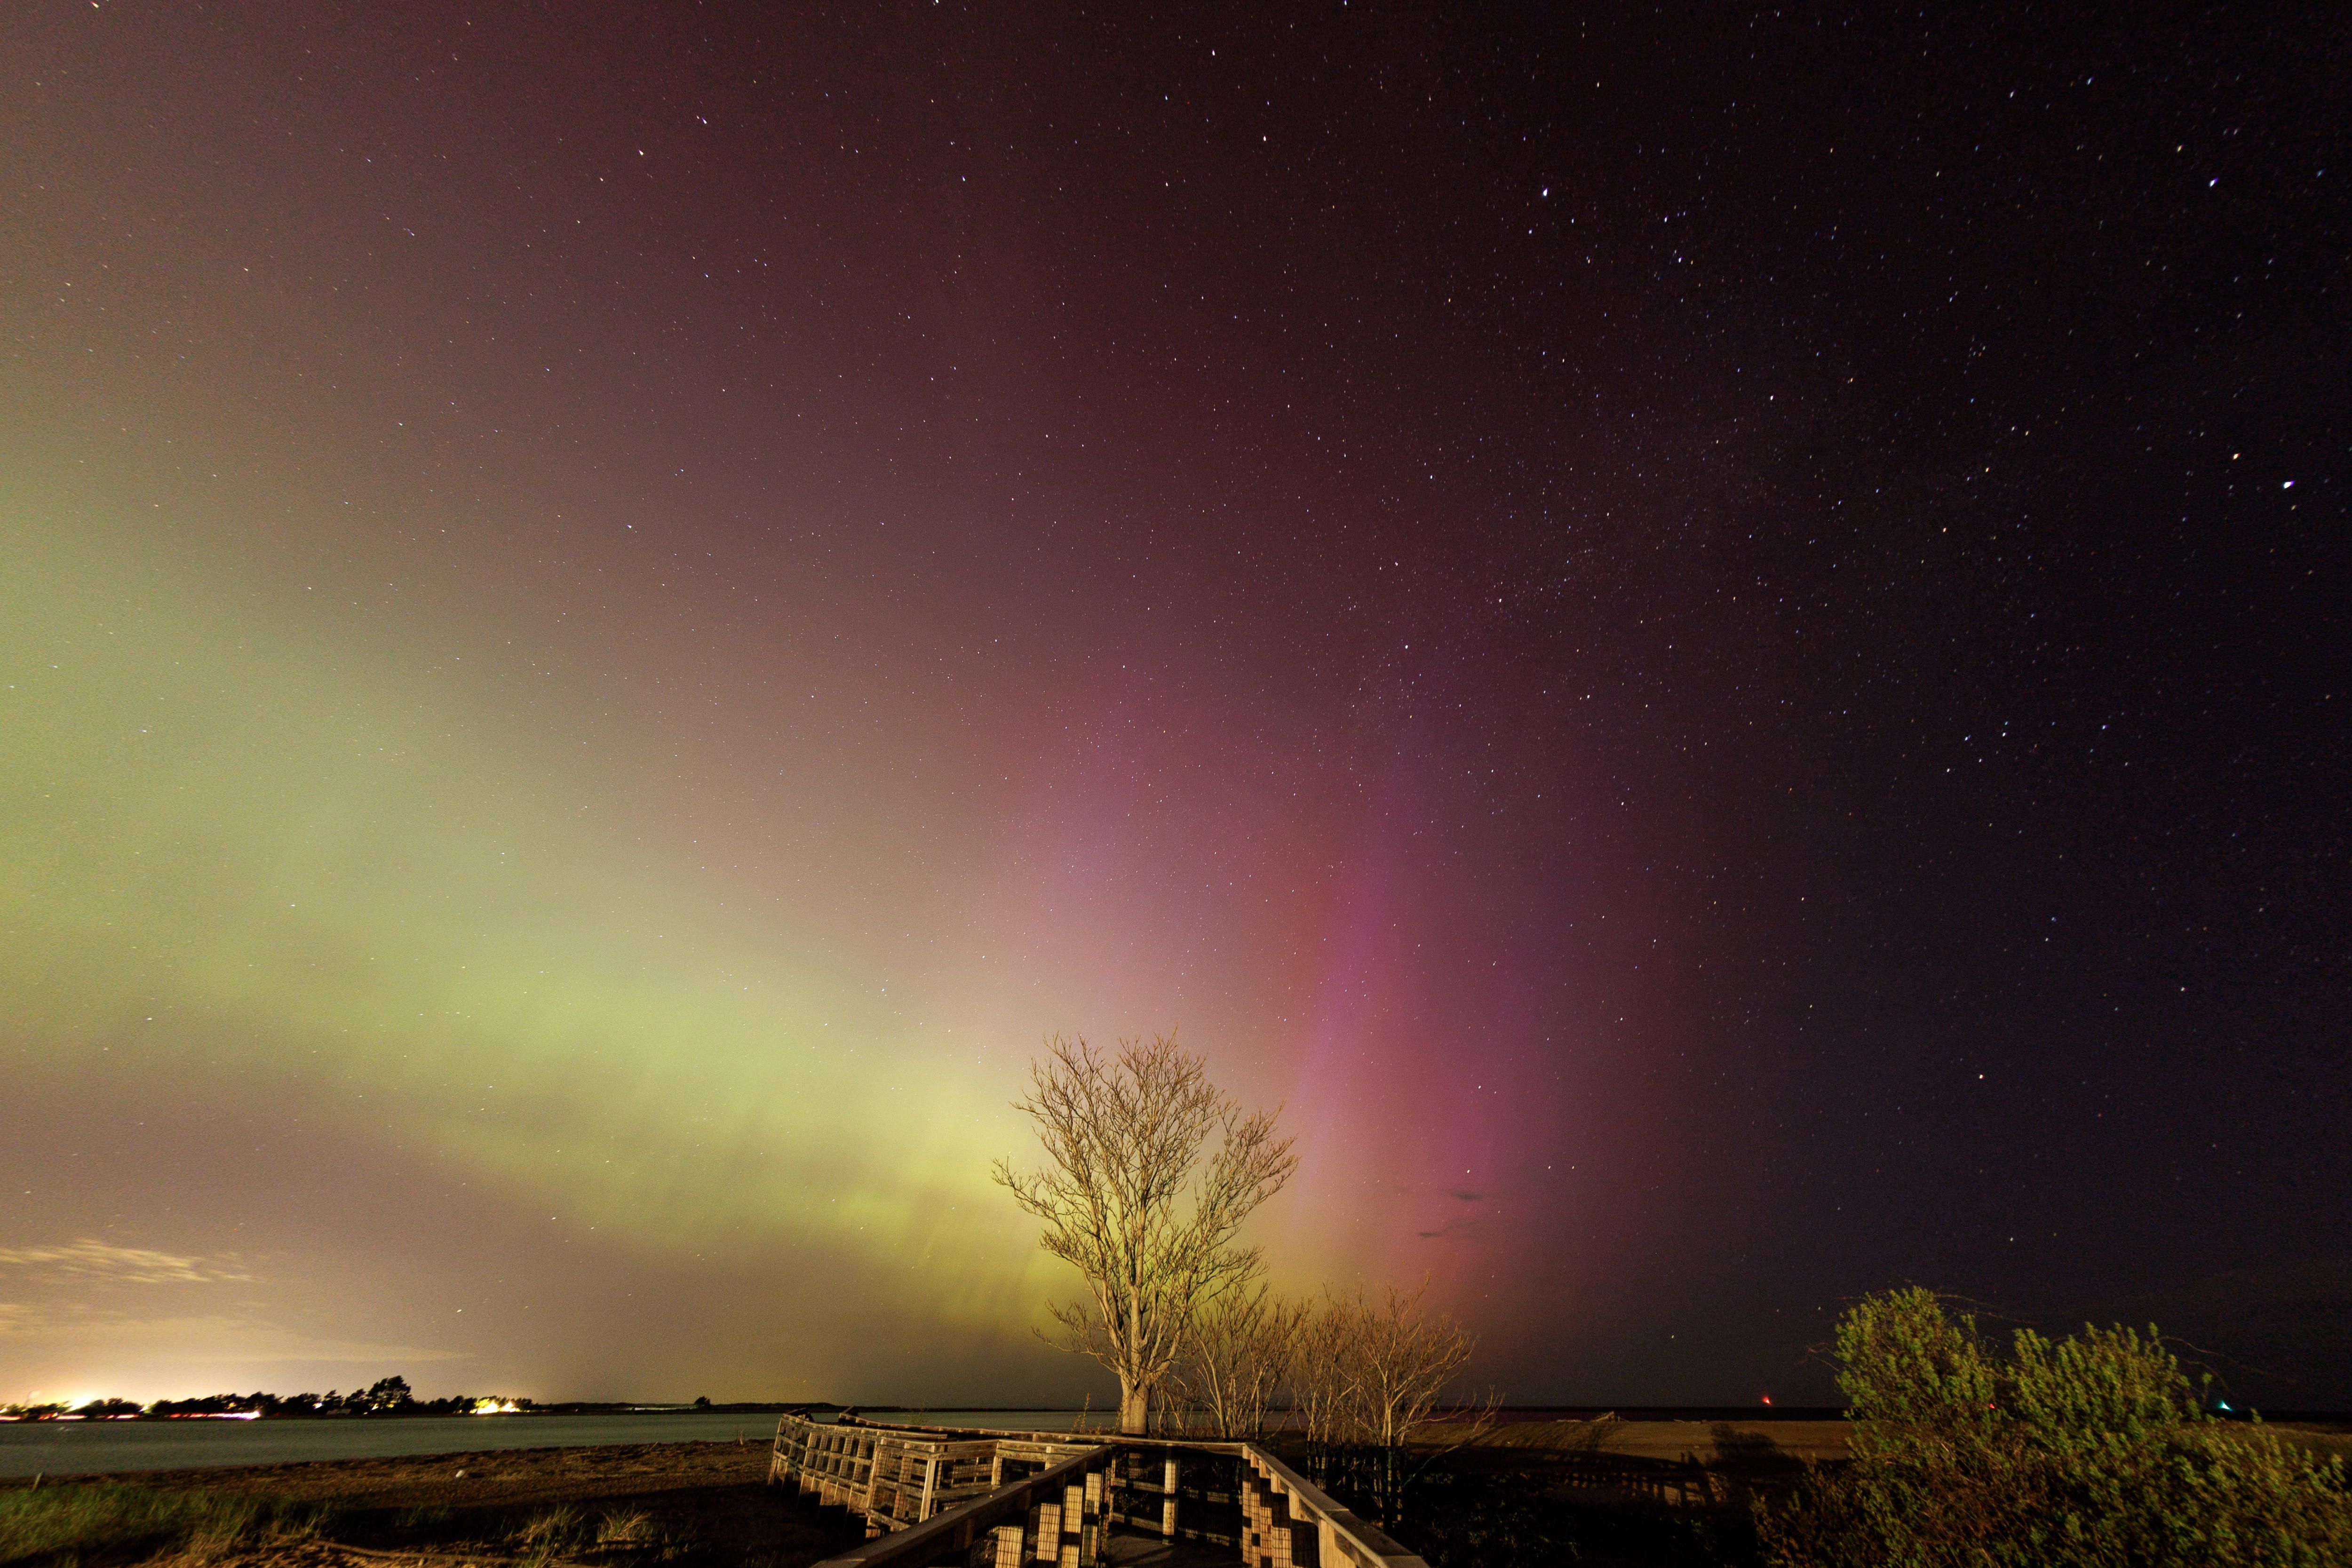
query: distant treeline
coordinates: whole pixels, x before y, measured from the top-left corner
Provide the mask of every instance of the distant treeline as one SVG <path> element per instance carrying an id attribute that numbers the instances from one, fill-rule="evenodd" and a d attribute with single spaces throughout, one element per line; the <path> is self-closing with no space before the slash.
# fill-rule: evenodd
<path id="1" fill-rule="evenodd" d="M 687 1405 L 648 1405 L 614 1402 L 566 1402 L 542 1405 L 525 1397 L 461 1394 L 419 1401 L 404 1377 L 390 1376 L 353 1392 L 305 1393 L 286 1396 L 266 1392 L 222 1394 L 182 1400 L 160 1400 L 145 1405 L 122 1398 L 107 1398 L 80 1404 L 0 1405 L 0 1420 L 240 1417 L 275 1419 L 299 1418 L 467 1415 L 495 1413 L 590 1415 L 643 1413 L 652 1410 L 689 1410 L 715 1414 L 810 1414 L 841 1408 L 827 1403 L 779 1404 L 761 1402 L 714 1404 L 706 1395 Z"/>
<path id="2" fill-rule="evenodd" d="M 242 1415 L 262 1418 L 308 1418 L 396 1415 L 471 1415 L 488 1410 L 524 1412 L 535 1408 L 531 1399 L 464 1394 L 423 1401 L 416 1399 L 404 1377 L 390 1376 L 352 1392 L 305 1393 L 286 1396 L 266 1392 L 222 1394 L 182 1400 L 160 1400 L 143 1406 L 127 1399 L 109 1398 L 73 1406 L 58 1404 L 0 1406 L 0 1414 L 21 1420 L 52 1419 L 71 1416 L 86 1419 L 115 1419 L 135 1417 L 213 1417 Z"/>

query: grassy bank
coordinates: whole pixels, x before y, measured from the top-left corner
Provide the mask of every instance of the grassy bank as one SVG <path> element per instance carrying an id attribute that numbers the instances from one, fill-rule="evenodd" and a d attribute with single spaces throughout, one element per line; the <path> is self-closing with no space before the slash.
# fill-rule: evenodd
<path id="1" fill-rule="evenodd" d="M 174 1471 L 0 1487 L 0 1568 L 382 1568 L 388 1560 L 408 1568 L 803 1568 L 862 1541 L 860 1521 L 766 1481 L 765 1445 L 704 1442 L 492 1451 Z"/>
<path id="2" fill-rule="evenodd" d="M 175 1491 L 110 1482 L 49 1486 L 0 1493 L 0 1568 L 96 1568 L 158 1562 L 243 1563 L 269 1559 L 299 1542 L 314 1543 L 313 1557 L 332 1562 L 336 1546 L 358 1545 L 373 1552 L 395 1549 L 538 1568 L 561 1563 L 607 1565 L 692 1560 L 698 1543 L 645 1508 L 593 1509 L 560 1505 L 520 1514 L 472 1514 L 437 1506 L 405 1509 L 343 1510 L 208 1491 Z"/>
<path id="3" fill-rule="evenodd" d="M 97 1482 L 30 1488 L 0 1492 L 0 1565 L 133 1562 L 161 1555 L 208 1556 L 310 1539 L 318 1534 L 326 1511 L 319 1507 L 207 1491 L 163 1491 L 124 1483 Z"/>

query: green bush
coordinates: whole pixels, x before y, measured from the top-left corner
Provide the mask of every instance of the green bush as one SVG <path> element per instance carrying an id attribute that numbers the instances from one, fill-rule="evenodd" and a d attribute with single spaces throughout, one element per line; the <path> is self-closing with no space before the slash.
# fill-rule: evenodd
<path id="1" fill-rule="evenodd" d="M 2340 1459 L 2320 1460 L 2259 1427 L 2219 1421 L 2201 1412 L 2188 1378 L 2154 1332 L 2093 1329 L 2059 1342 L 2020 1330 L 2007 1361 L 1987 1352 L 1969 1317 L 1951 1318 L 1934 1293 L 1916 1288 L 1865 1299 L 1838 1324 L 1839 1385 L 1850 1402 L 1850 1465 L 1812 1473 L 1790 1504 L 1759 1510 L 1759 1532 L 1776 1568 L 2135 1568 L 2140 1564 L 2320 1565 L 2352 1563 L 2352 1502 Z"/>

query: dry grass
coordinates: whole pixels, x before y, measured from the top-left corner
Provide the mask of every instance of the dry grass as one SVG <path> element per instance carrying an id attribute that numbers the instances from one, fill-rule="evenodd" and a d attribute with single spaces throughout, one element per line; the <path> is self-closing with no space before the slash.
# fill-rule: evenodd
<path id="1" fill-rule="evenodd" d="M 599 1545 L 635 1547 L 656 1545 L 662 1542 L 663 1534 L 652 1514 L 643 1510 L 634 1510 L 625 1512 L 604 1514 L 599 1521 L 596 1531 L 596 1541 Z"/>
<path id="2" fill-rule="evenodd" d="M 289 1545 L 313 1538 L 319 1531 L 322 1510 L 204 1491 L 163 1491 L 123 1483 L 101 1482 L 22 1489 L 0 1493 L 0 1564 L 74 1563 L 86 1555 L 115 1558 L 170 1554 L 199 1562 L 260 1545 Z"/>
<path id="3" fill-rule="evenodd" d="M 833 1556 L 862 1540 L 862 1523 L 782 1489 L 766 1486 L 767 1447 L 709 1442 L 413 1456 L 152 1473 L 121 1481 L 88 1478 L 40 1486 L 0 1485 L 0 1568 L 513 1568 L 529 1562 L 628 1568 L 688 1562 L 731 1563 L 764 1556 L 778 1568 L 794 1568 Z"/>
<path id="4" fill-rule="evenodd" d="M 603 1513 L 592 1518 L 575 1507 L 563 1505 L 538 1511 L 510 1533 L 510 1542 L 521 1549 L 519 1562 L 524 1564 L 547 1564 L 583 1555 L 596 1561 L 643 1561 L 650 1553 L 667 1559 L 686 1543 L 648 1510 L 638 1507 Z"/>

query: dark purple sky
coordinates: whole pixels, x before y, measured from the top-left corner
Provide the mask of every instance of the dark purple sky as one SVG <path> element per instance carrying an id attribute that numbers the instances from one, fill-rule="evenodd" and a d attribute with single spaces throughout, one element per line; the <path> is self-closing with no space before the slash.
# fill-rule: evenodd
<path id="1" fill-rule="evenodd" d="M 1524 1403 L 1824 1398 L 1808 1347 L 1854 1294 L 1918 1280 L 2040 1326 L 2152 1319 L 2273 1406 L 2352 1405 L 2352 1057 L 2347 1054 L 2347 28 L 2245 7 L 2085 23 L 2052 12 L 1593 7 L 1585 18 L 1338 3 L 1292 9 L 24 5 L 0 47 L 0 583 L 7 596 L 0 970 L 19 1106 L 0 1174 L 0 1397 L 367 1381 L 541 1394 L 1019 1401 L 1099 1391 L 1024 1336 L 1056 1279 L 984 1177 L 1038 1037 L 1182 1030 L 1239 1094 L 1285 1105 L 1308 1160 L 1263 1226 L 1285 1287 L 1421 1279 L 1483 1335 L 1478 1373 Z M 782 1329 L 846 1298 L 860 1321 Z"/>

